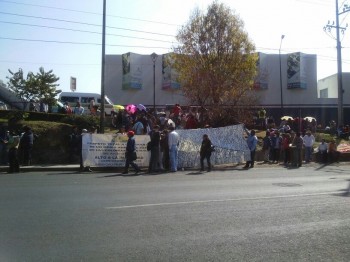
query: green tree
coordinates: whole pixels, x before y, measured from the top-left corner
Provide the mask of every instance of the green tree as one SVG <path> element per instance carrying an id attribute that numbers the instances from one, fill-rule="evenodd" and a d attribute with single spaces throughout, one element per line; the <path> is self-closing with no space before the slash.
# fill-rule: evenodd
<path id="1" fill-rule="evenodd" d="M 256 99 L 251 91 L 253 86 L 254 77 L 256 76 L 256 68 L 257 56 L 255 53 L 255 46 L 250 40 L 247 33 L 243 29 L 244 24 L 236 14 L 228 7 L 215 1 L 207 9 L 207 13 L 201 12 L 197 7 L 194 11 L 187 24 L 182 27 L 177 34 L 178 46 L 174 47 L 174 66 L 179 75 L 179 80 L 184 94 L 190 101 L 190 103 L 210 108 L 212 114 L 213 120 L 219 124 L 227 124 L 233 120 L 244 121 L 244 117 L 248 117 L 246 105 L 255 105 Z M 227 113 L 229 109 L 231 111 L 230 118 Z M 242 107 L 245 106 L 244 115 Z"/>
<path id="2" fill-rule="evenodd" d="M 56 83 L 59 79 L 56 75 L 52 73 L 53 69 L 47 72 L 46 73 L 43 67 L 40 67 L 38 73 L 28 72 L 26 78 L 24 78 L 24 74 L 21 68 L 17 72 L 13 72 L 10 70 L 8 70 L 11 75 L 10 77 L 7 77 L 8 81 L 8 85 L 9 89 L 15 93 L 17 97 L 26 101 L 34 100 L 35 101 L 41 101 L 50 105 L 52 105 L 57 102 L 55 97 L 62 91 L 55 88 L 60 85 Z"/>

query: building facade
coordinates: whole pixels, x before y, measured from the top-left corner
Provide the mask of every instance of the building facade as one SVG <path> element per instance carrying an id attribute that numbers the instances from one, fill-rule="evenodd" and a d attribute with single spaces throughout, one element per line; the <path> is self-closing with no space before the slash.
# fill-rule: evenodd
<path id="1" fill-rule="evenodd" d="M 317 81 L 317 55 L 297 52 L 288 54 L 271 54 L 259 53 L 259 59 L 257 64 L 258 74 L 254 86 L 254 93 L 259 99 L 259 107 L 264 107 L 268 114 L 278 118 L 283 114 L 298 117 L 313 116 L 325 123 L 333 119 L 337 119 L 337 101 L 333 93 L 334 85 L 333 78 Z M 158 109 L 170 104 L 188 105 L 189 102 L 182 93 L 180 84 L 176 81 L 176 73 L 171 67 L 171 60 L 169 54 L 159 55 L 154 63 L 150 55 L 143 55 L 131 53 L 119 55 L 107 55 L 105 73 L 105 94 L 116 104 L 141 104 L 152 107 L 154 103 Z M 333 86 L 326 91 L 325 85 Z M 343 102 L 349 101 L 346 95 Z M 348 103 L 344 103 L 344 107 L 349 107 Z M 347 120 L 345 113 L 344 121 Z"/>

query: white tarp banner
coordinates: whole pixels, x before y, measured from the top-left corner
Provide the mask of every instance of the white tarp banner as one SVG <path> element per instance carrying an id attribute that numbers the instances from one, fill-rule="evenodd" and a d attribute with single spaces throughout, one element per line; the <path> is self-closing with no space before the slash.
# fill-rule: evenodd
<path id="1" fill-rule="evenodd" d="M 211 163 L 217 165 L 221 164 L 240 163 L 250 159 L 250 151 L 245 140 L 243 135 L 244 133 L 243 125 L 233 125 L 235 126 L 230 126 L 218 128 L 197 129 L 185 130 L 175 130 L 180 134 L 179 157 L 179 167 L 196 167 L 200 165 L 200 160 L 199 151 L 201 146 L 203 135 L 207 134 L 212 143 L 215 147 L 215 152 L 212 153 L 211 159 Z"/>
<path id="2" fill-rule="evenodd" d="M 211 162 L 217 165 L 221 164 L 240 163 L 250 159 L 250 152 L 243 134 L 244 130 L 242 125 L 234 125 L 225 127 L 217 128 L 182 130 L 176 130 L 179 134 L 180 138 L 179 151 L 179 168 L 186 167 L 197 167 L 200 163 L 199 151 L 201 146 L 203 134 L 207 134 L 215 147 L 215 152 L 212 153 Z M 128 136 L 119 134 L 84 134 L 82 143 L 82 153 L 84 166 L 121 167 L 125 166 L 125 150 Z M 141 167 L 145 167 L 149 165 L 150 154 L 147 150 L 147 144 L 150 139 L 149 135 L 135 135 L 136 149 L 138 158 L 135 162 Z"/>

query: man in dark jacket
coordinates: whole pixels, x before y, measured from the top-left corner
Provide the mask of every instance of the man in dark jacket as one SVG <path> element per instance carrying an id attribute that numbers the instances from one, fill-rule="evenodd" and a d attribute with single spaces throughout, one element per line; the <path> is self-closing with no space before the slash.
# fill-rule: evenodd
<path id="1" fill-rule="evenodd" d="M 159 165 L 158 167 L 159 162 L 160 146 L 160 137 L 159 126 L 157 125 L 156 124 L 153 128 L 153 129 L 150 134 L 151 142 L 151 157 L 150 159 L 148 172 L 150 173 L 159 171 Z"/>
<path id="2" fill-rule="evenodd" d="M 208 172 L 212 171 L 211 170 L 211 164 L 210 159 L 212 151 L 212 144 L 207 134 L 204 134 L 200 150 L 200 157 L 201 171 L 204 171 L 204 159 L 208 160 L 207 161 L 208 168 Z"/>
<path id="3" fill-rule="evenodd" d="M 125 158 L 126 158 L 125 167 L 123 174 L 128 174 L 128 170 L 130 165 L 135 169 L 135 174 L 136 174 L 141 171 L 137 164 L 135 163 L 134 162 L 136 154 L 136 149 L 134 137 L 134 132 L 132 131 L 128 131 L 127 136 L 128 134 L 128 139 L 126 147 Z"/>
<path id="4" fill-rule="evenodd" d="M 27 166 L 31 164 L 32 156 L 32 151 L 34 139 L 34 136 L 32 131 L 30 127 L 28 126 L 24 126 L 23 129 L 24 132 L 21 137 L 19 146 L 21 150 L 23 166 Z"/>

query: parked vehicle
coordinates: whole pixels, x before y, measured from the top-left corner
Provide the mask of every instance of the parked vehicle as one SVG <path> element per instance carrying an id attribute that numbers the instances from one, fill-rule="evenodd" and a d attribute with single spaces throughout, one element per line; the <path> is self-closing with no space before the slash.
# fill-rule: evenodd
<path id="1" fill-rule="evenodd" d="M 63 103 L 68 102 L 71 107 L 74 108 L 77 102 L 80 102 L 81 106 L 84 107 L 84 114 L 89 114 L 91 113 L 90 108 L 90 104 L 91 100 L 94 100 L 96 106 L 100 107 L 101 103 L 101 98 L 100 94 L 94 93 L 71 92 L 70 92 L 62 92 L 59 96 L 59 101 Z M 118 109 L 117 105 L 114 105 L 112 101 L 106 96 L 105 97 L 105 114 L 108 115 L 112 115 L 118 111 Z"/>

